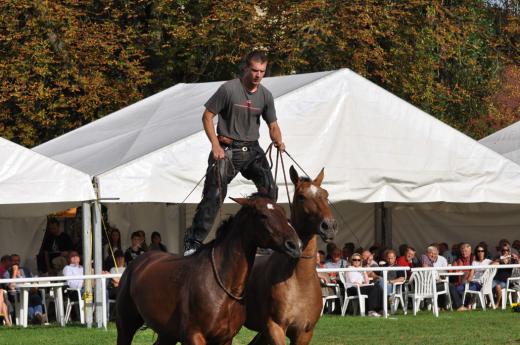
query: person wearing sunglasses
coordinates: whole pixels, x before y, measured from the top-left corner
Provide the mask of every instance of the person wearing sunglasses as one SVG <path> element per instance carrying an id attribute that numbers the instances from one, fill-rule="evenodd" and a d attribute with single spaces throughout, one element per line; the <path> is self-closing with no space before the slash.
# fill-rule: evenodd
<path id="1" fill-rule="evenodd" d="M 370 282 L 366 271 L 349 271 L 344 273 L 347 292 L 348 295 L 353 295 L 357 294 L 357 286 L 360 286 L 361 293 L 368 296 L 367 301 L 368 316 L 377 317 L 382 316 L 379 312 L 382 308 L 382 292 L 376 285 L 361 286 L 359 285 L 369 284 Z M 351 256 L 350 261 L 351 267 L 358 268 L 362 268 L 362 258 L 359 253 L 355 253 Z"/>
<path id="2" fill-rule="evenodd" d="M 498 269 L 493 281 L 493 289 L 495 290 L 497 298 L 496 299 L 496 306 L 497 308 L 501 305 L 502 291 L 505 288 L 507 280 L 512 274 L 512 268 L 506 268 L 504 269 Z M 494 262 L 500 265 L 511 264 L 518 264 L 518 256 L 511 254 L 511 248 L 509 244 L 504 244 L 500 249 L 499 255 L 497 257 Z"/>

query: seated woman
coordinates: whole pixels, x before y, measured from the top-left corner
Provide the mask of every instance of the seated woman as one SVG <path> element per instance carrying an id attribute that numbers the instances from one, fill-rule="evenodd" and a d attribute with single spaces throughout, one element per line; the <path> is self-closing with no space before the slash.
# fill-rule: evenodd
<path id="1" fill-rule="evenodd" d="M 367 295 L 367 304 L 368 316 L 372 316 L 377 317 L 381 316 L 379 312 L 382 308 L 382 294 L 379 288 L 373 284 L 369 286 L 361 286 L 360 289 L 361 293 Z M 349 295 L 353 295 L 357 294 L 357 286 L 369 283 L 369 278 L 366 272 L 356 271 L 345 272 L 345 279 L 347 292 Z M 350 261 L 351 267 L 360 268 L 362 259 L 361 255 L 359 253 L 355 253 L 351 256 Z"/>
<path id="2" fill-rule="evenodd" d="M 498 308 L 501 304 L 502 295 L 502 291 L 505 287 L 508 279 L 512 273 L 512 268 L 508 268 L 504 269 L 498 269 L 493 281 L 493 288 L 496 292 L 496 307 Z M 499 256 L 495 259 L 494 263 L 498 263 L 499 265 L 512 264 L 518 264 L 518 256 L 511 253 L 511 248 L 508 244 L 504 244 L 501 248 Z"/>

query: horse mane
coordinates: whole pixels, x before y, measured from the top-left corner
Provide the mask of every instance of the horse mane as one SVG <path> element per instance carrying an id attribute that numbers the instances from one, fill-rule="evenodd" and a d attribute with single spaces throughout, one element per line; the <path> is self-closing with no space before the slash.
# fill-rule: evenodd
<path id="1" fill-rule="evenodd" d="M 300 181 L 303 182 L 312 182 L 312 179 L 310 177 L 304 176 L 306 177 L 300 177 Z"/>
<path id="2" fill-rule="evenodd" d="M 216 233 L 215 239 L 207 243 L 204 247 L 208 246 L 212 246 L 217 243 L 224 239 L 229 233 L 233 222 L 237 215 L 231 215 L 223 221 L 221 225 L 217 228 Z M 262 192 L 257 192 L 250 195 L 248 199 L 262 198 L 266 198 L 274 202 L 270 196 L 266 192 L 260 191 Z M 251 208 L 247 206 L 242 206 L 239 212 L 245 208 Z"/>

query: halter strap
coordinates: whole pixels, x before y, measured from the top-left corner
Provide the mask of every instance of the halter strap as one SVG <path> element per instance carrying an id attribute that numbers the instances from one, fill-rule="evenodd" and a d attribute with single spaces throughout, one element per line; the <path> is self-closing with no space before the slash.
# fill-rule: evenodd
<path id="1" fill-rule="evenodd" d="M 218 284 L 224 291 L 230 297 L 238 301 L 242 301 L 244 299 L 244 295 L 240 296 L 237 296 L 230 291 L 230 290 L 226 288 L 219 275 L 217 269 L 215 262 L 214 255 L 214 247 L 212 247 L 211 250 L 211 262 L 213 271 Z"/>

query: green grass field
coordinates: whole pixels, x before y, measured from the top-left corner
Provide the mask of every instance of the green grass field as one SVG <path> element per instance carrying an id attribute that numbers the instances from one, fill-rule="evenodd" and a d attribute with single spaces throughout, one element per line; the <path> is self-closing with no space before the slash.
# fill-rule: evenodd
<path id="1" fill-rule="evenodd" d="M 443 312 L 437 320 L 431 313 L 423 312 L 416 316 L 410 315 L 393 316 L 388 319 L 365 318 L 349 316 L 345 317 L 335 316 L 324 316 L 317 326 L 312 343 L 318 345 L 355 344 L 433 344 L 437 345 L 450 344 L 460 345 L 465 344 L 520 344 L 520 314 L 514 312 L 498 311 L 476 311 L 460 313 L 454 312 Z M 0 345 L 33 345 L 37 344 L 80 345 L 92 345 L 115 344 L 116 332 L 114 324 L 110 324 L 108 331 L 96 329 L 87 329 L 81 326 L 68 326 L 64 328 L 53 326 L 33 326 L 26 329 L 14 328 L 0 328 Z M 139 331 L 134 340 L 134 344 L 153 344 L 155 337 L 151 330 Z M 240 345 L 248 344 L 254 334 L 244 328 L 235 339 L 233 344 Z"/>

